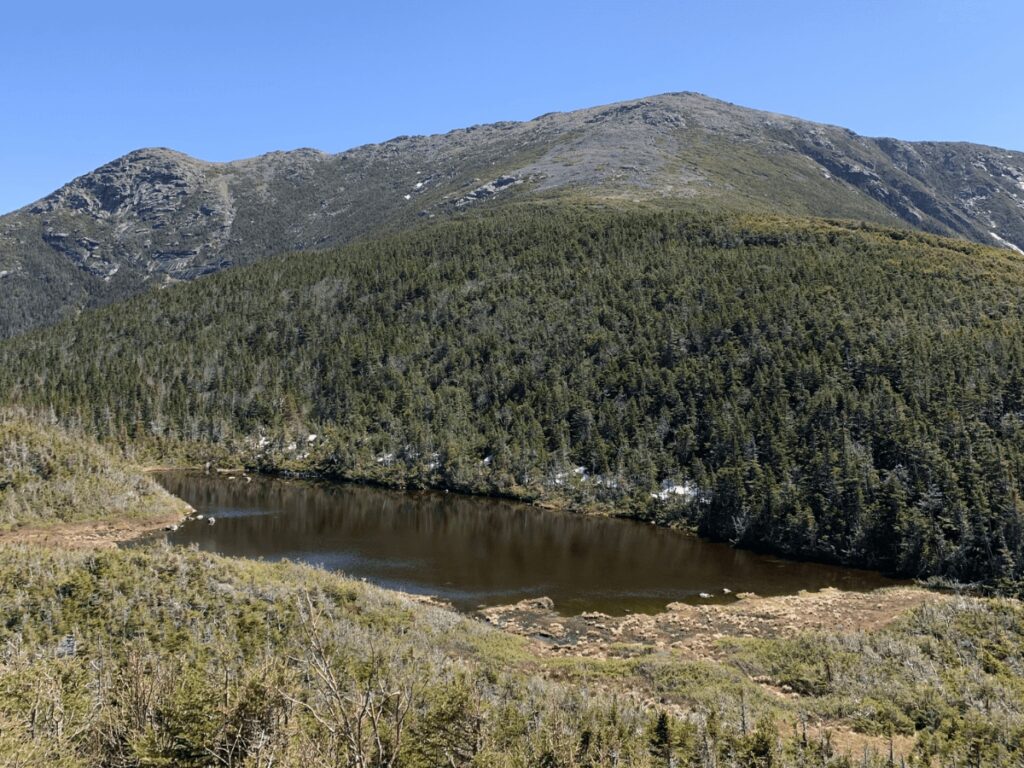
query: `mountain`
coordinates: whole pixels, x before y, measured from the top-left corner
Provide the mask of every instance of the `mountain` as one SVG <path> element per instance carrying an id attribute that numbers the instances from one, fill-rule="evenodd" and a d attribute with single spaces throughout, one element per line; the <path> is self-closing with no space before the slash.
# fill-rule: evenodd
<path id="1" fill-rule="evenodd" d="M 273 258 L 136 298 L 0 343 L 0 394 L 14 406 L 45 412 L 127 452 L 162 463 L 220 461 L 252 468 L 419 487 L 431 486 L 606 510 L 695 528 L 706 536 L 752 548 L 917 576 L 1011 584 L 1024 582 L 1024 259 L 1011 251 L 905 230 L 820 220 L 648 210 L 646 206 L 525 202 L 327 251 Z"/>
<path id="2" fill-rule="evenodd" d="M 696 94 L 683 92 L 566 113 L 551 113 L 529 121 L 475 126 L 436 136 L 403 137 L 333 155 L 302 148 L 229 163 L 207 163 L 167 149 L 138 150 L 77 179 L 38 202 L 0 218 L 0 335 L 8 335 L 169 282 L 186 280 L 283 252 L 331 247 L 371 233 L 401 229 L 422 220 L 531 196 L 653 201 L 662 204 L 846 218 L 919 229 L 1017 250 L 1024 248 L 1024 153 L 962 143 L 914 142 L 861 137 L 845 129 L 747 109 Z"/>

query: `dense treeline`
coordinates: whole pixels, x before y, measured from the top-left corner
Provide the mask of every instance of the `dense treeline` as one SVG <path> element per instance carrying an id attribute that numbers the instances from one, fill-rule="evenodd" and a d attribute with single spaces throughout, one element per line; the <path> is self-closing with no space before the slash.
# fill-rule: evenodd
<path id="1" fill-rule="evenodd" d="M 268 468 L 308 469 L 338 476 L 443 485 L 470 490 L 615 501 L 622 509 L 692 522 L 704 534 L 748 546 L 892 571 L 1014 586 L 1024 574 L 1024 260 L 1012 254 L 924 235 L 818 221 L 760 220 L 670 213 L 525 206 L 324 253 L 283 258 L 142 297 L 0 345 L 0 390 L 9 401 L 53 409 L 59 418 L 135 451 L 234 456 Z M 679 491 L 652 498 L 664 482 Z"/>

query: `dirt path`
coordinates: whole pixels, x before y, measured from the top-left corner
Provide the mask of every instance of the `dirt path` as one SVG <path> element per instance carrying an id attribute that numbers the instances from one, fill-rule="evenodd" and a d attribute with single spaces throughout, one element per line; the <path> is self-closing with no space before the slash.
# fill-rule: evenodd
<path id="1" fill-rule="evenodd" d="M 603 657 L 636 655 L 652 648 L 672 648 L 692 658 L 716 659 L 718 642 L 721 638 L 788 637 L 804 631 L 825 630 L 831 632 L 870 631 L 884 626 L 906 611 L 926 603 L 950 599 L 945 595 L 915 587 L 901 586 L 863 593 L 831 589 L 774 597 L 744 596 L 727 605 L 708 605 L 670 604 L 664 612 L 653 615 L 634 614 L 618 617 L 593 612 L 567 618 L 556 613 L 550 600 L 545 598 L 485 609 L 480 612 L 485 621 L 504 630 L 536 639 L 542 653 Z"/>
<path id="2" fill-rule="evenodd" d="M 180 523 L 183 515 L 173 513 L 142 519 L 125 519 L 89 521 L 25 527 L 11 531 L 0 532 L 0 544 L 41 544 L 66 548 L 110 548 L 152 532 L 158 531 L 169 525 Z"/>

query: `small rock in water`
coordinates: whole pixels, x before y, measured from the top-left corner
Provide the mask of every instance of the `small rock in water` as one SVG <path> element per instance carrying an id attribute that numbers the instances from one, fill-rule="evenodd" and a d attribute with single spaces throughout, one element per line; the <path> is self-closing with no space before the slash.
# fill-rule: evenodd
<path id="1" fill-rule="evenodd" d="M 722 592 L 727 595 L 732 593 L 732 590 L 727 587 L 723 587 Z"/>
<path id="2" fill-rule="evenodd" d="M 516 604 L 516 608 L 523 610 L 544 610 L 548 611 L 553 610 L 554 606 L 553 600 L 545 595 L 541 597 L 525 599 Z"/>
<path id="3" fill-rule="evenodd" d="M 204 519 L 204 515 L 203 514 L 199 514 L 195 516 L 197 520 L 201 520 Z"/>
<path id="4" fill-rule="evenodd" d="M 214 525 L 215 523 L 215 518 L 211 516 L 212 517 L 208 518 L 208 524 L 210 525 Z"/>
<path id="5" fill-rule="evenodd" d="M 703 599 L 709 599 L 713 596 L 709 593 L 705 592 L 699 592 L 699 597 Z"/>

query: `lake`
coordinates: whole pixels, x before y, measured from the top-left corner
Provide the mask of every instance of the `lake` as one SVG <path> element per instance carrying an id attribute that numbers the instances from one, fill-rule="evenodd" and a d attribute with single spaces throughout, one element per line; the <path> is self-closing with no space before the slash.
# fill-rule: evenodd
<path id="1" fill-rule="evenodd" d="M 668 602 L 710 603 L 731 601 L 739 591 L 775 596 L 831 586 L 851 590 L 869 590 L 896 583 L 872 572 L 780 559 L 701 540 L 686 533 L 637 522 L 546 510 L 522 503 L 432 491 L 405 492 L 358 485 L 263 477 L 241 478 L 168 471 L 155 476 L 165 488 L 217 522 L 193 521 L 166 535 L 169 542 L 227 555 L 273 560 L 286 559 L 314 564 L 392 589 L 438 597 L 465 611 L 548 595 L 563 615 L 595 610 L 613 614 L 661 611 Z"/>

